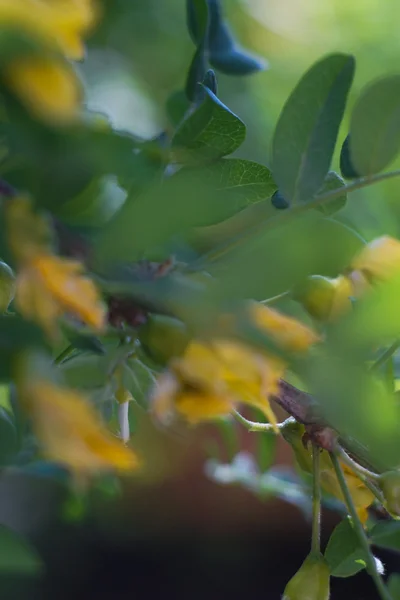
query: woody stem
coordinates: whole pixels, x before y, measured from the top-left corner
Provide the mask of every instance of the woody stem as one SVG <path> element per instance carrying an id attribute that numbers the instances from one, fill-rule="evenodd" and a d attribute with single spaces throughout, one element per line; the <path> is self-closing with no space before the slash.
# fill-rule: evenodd
<path id="1" fill-rule="evenodd" d="M 319 556 L 320 552 L 320 538 L 321 516 L 321 498 L 320 475 L 320 449 L 313 443 L 312 453 L 313 459 L 313 498 L 312 507 L 313 511 L 312 524 L 312 529 L 311 552 L 314 554 Z"/>

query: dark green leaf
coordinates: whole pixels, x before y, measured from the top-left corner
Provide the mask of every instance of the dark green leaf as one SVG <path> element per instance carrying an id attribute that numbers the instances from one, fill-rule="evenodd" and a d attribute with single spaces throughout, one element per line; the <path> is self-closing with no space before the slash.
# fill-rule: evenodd
<path id="1" fill-rule="evenodd" d="M 370 533 L 371 543 L 380 547 L 392 550 L 400 551 L 400 521 L 386 521 L 384 522 L 378 522 L 372 529 Z"/>
<path id="2" fill-rule="evenodd" d="M 42 561 L 33 547 L 28 544 L 22 537 L 10 529 L 0 525 L 0 572 L 4 573 L 14 573 L 30 575 L 41 573 L 43 566 Z"/>
<path id="3" fill-rule="evenodd" d="M 202 42 L 197 48 L 195 52 L 188 71 L 185 88 L 186 97 L 191 103 L 200 104 L 203 99 L 204 92 L 199 84 L 203 81 L 206 73 L 206 69 L 207 65 L 205 53 L 205 42 Z"/>
<path id="4" fill-rule="evenodd" d="M 201 87 L 206 93 L 203 103 L 188 116 L 175 133 L 172 143 L 179 161 L 185 162 L 189 161 L 214 160 L 234 152 L 244 141 L 246 133 L 246 128 L 243 122 L 232 112 L 206 87 Z"/>
<path id="5" fill-rule="evenodd" d="M 133 398 L 142 408 L 147 409 L 148 407 L 148 400 L 150 391 L 155 384 L 155 378 L 151 370 L 136 358 L 131 358 L 124 367 L 123 374 L 123 384 L 131 394 Z"/>
<path id="6" fill-rule="evenodd" d="M 195 44 L 199 44 L 204 39 L 207 32 L 208 16 L 208 7 L 207 0 L 186 0 L 187 16 L 187 23 L 190 34 Z"/>
<path id="7" fill-rule="evenodd" d="M 319 206 L 317 208 L 319 211 L 327 216 L 334 214 L 342 209 L 346 205 L 347 199 L 347 194 L 345 190 L 344 190 L 342 195 Z M 320 195 L 335 190 L 337 190 L 345 186 L 345 182 L 337 173 L 330 171 L 327 175 L 323 184 L 321 188 L 318 193 Z"/>
<path id="8" fill-rule="evenodd" d="M 45 343 L 43 333 L 37 326 L 25 321 L 17 316 L 0 316 L 0 381 L 3 380 L 7 381 L 11 378 L 14 359 L 19 352 L 34 347 L 43 347 Z"/>
<path id="9" fill-rule="evenodd" d="M 198 103 L 202 99 L 203 93 L 197 84 L 203 81 L 206 71 L 207 62 L 206 58 L 207 46 L 208 12 L 207 0 L 187 0 L 187 15 L 189 31 L 197 47 L 190 66 L 188 72 L 185 88 L 186 96 L 189 101 Z"/>
<path id="10" fill-rule="evenodd" d="M 2 407 L 0 407 L 0 465 L 6 465 L 10 459 L 18 450 L 18 436 L 15 425 L 9 412 Z"/>
<path id="11" fill-rule="evenodd" d="M 350 124 L 350 145 L 352 161 L 357 172 L 364 176 L 374 174 L 379 172 L 389 165 L 400 151 L 400 75 L 394 75 L 379 80 L 367 87 L 358 100 L 353 111 Z"/>
<path id="12" fill-rule="evenodd" d="M 189 108 L 190 104 L 184 91 L 177 91 L 172 94 L 168 99 L 166 104 L 166 108 L 168 116 L 173 125 L 176 126 L 182 121 L 185 115 Z"/>
<path id="13" fill-rule="evenodd" d="M 223 18 L 221 10 L 220 0 L 209 0 L 210 25 L 208 39 L 208 47 L 210 54 L 210 62 L 215 68 L 228 75 L 247 75 L 261 70 L 265 68 L 265 62 L 257 58 L 251 56 L 238 47 L 230 30 Z"/>
<path id="14" fill-rule="evenodd" d="M 332 575 L 336 577 L 350 577 L 365 568 L 365 553 L 359 542 L 350 519 L 346 517 L 335 529 L 331 536 L 325 551 L 325 558 L 328 563 Z"/>
<path id="15" fill-rule="evenodd" d="M 352 159 L 350 151 L 350 134 L 348 134 L 344 141 L 341 149 L 340 160 L 340 170 L 343 177 L 347 179 L 355 179 L 360 177 L 359 173 L 355 170 Z"/>
<path id="16" fill-rule="evenodd" d="M 339 128 L 344 112 L 347 96 L 352 82 L 355 65 L 353 57 L 342 54 L 332 54 L 313 65 L 299 82 L 286 103 L 278 121 L 273 138 L 272 159 L 272 171 L 276 182 L 283 196 L 291 202 L 297 203 L 309 201 L 320 188 L 329 169 Z"/>

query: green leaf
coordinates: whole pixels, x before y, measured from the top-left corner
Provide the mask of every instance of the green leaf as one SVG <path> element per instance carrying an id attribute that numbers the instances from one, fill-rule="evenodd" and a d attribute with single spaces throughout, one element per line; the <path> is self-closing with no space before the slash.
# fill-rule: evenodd
<path id="1" fill-rule="evenodd" d="M 167 114 L 172 124 L 176 127 L 181 122 L 189 108 L 190 104 L 184 91 L 180 90 L 172 93 L 167 100 L 166 104 L 166 108 Z"/>
<path id="2" fill-rule="evenodd" d="M 189 32 L 194 42 L 198 45 L 204 38 L 207 32 L 208 18 L 208 5 L 207 0 L 186 0 L 187 16 L 187 23 Z"/>
<path id="3" fill-rule="evenodd" d="M 393 600 L 400 600 L 400 575 L 396 573 L 393 573 L 388 580 L 387 584 L 388 590 L 392 599 Z"/>
<path id="4" fill-rule="evenodd" d="M 187 18 L 189 31 L 197 47 L 190 66 L 188 72 L 185 88 L 186 96 L 190 102 L 196 102 L 202 97 L 201 90 L 197 84 L 203 81 L 206 72 L 207 60 L 206 62 L 207 42 L 208 18 L 208 5 L 206 0 L 187 0 Z"/>
<path id="5" fill-rule="evenodd" d="M 0 465 L 7 464 L 11 458 L 18 450 L 18 436 L 15 425 L 9 412 L 2 407 L 0 407 Z"/>
<path id="6" fill-rule="evenodd" d="M 345 139 L 342 146 L 340 156 L 340 170 L 343 177 L 347 179 L 357 179 L 361 175 L 355 170 L 352 159 L 350 151 L 350 134 L 348 134 Z"/>
<path id="7" fill-rule="evenodd" d="M 122 259 L 135 260 L 145 255 L 149 257 L 156 247 L 161 247 L 175 236 L 186 236 L 191 228 L 208 226 L 225 220 L 244 208 L 271 195 L 276 187 L 267 168 L 254 162 L 238 159 L 225 159 L 203 167 L 181 169 L 177 174 L 165 180 L 161 186 L 154 186 L 133 201 L 128 200 L 116 216 L 101 232 L 96 242 L 96 249 L 100 260 Z M 271 213 L 275 210 L 271 207 L 267 207 Z"/>
<path id="8" fill-rule="evenodd" d="M 249 297 L 260 300 L 277 295 L 290 289 L 309 275 L 317 273 L 328 276 L 335 276 L 347 267 L 352 258 L 363 247 L 363 241 L 356 232 L 338 221 L 322 217 L 317 211 L 310 211 L 307 215 L 303 215 L 273 228 L 274 218 L 267 214 L 265 218 L 265 229 L 258 234 L 243 236 L 243 240 L 233 237 L 231 247 L 224 253 L 218 253 L 218 246 L 215 255 L 215 259 L 204 265 L 208 272 L 216 278 L 221 288 L 221 293 L 226 297 Z M 251 207 L 255 214 L 258 207 L 263 208 L 264 202 Z M 263 222 L 260 214 L 259 221 Z"/>
<path id="9" fill-rule="evenodd" d="M 155 384 L 155 378 L 151 370 L 147 367 L 139 360 L 135 358 L 131 358 L 124 366 L 123 371 L 123 385 L 131 394 L 133 398 L 142 408 L 147 409 L 148 407 L 148 402 L 149 392 Z"/>
<path id="10" fill-rule="evenodd" d="M 45 344 L 43 333 L 38 327 L 22 319 L 18 316 L 0 316 L 0 381 L 6 381 L 11 378 L 14 358 L 22 351 L 34 347 L 43 347 Z"/>
<path id="11" fill-rule="evenodd" d="M 109 357 L 91 354 L 86 356 L 81 354 L 63 363 L 59 367 L 63 375 L 68 386 L 75 388 L 91 390 L 91 389 L 101 387 L 106 385 L 108 377 Z"/>
<path id="12" fill-rule="evenodd" d="M 395 75 L 378 80 L 367 87 L 361 95 L 353 110 L 350 125 L 350 150 L 352 161 L 357 172 L 364 176 L 378 173 L 388 166 L 400 151 L 400 75 Z"/>
<path id="13" fill-rule="evenodd" d="M 28 544 L 21 536 L 4 526 L 0 525 L 0 572 L 4 574 L 16 573 L 20 574 L 29 575 L 37 574 L 41 572 L 43 568 L 43 564 L 41 559 L 33 547 Z"/>
<path id="14" fill-rule="evenodd" d="M 400 521 L 383 521 L 378 523 L 371 529 L 370 536 L 371 542 L 375 545 L 386 549 L 398 551 L 400 552 Z"/>
<path id="15" fill-rule="evenodd" d="M 344 208 L 346 204 L 347 200 L 347 194 L 345 190 L 344 190 L 342 195 L 323 204 L 316 209 L 327 216 L 334 214 Z M 343 179 L 336 173 L 334 171 L 330 171 L 327 175 L 323 184 L 321 188 L 317 194 L 321 195 L 331 191 L 340 189 L 345 187 L 345 183 Z"/>
<path id="16" fill-rule="evenodd" d="M 347 517 L 336 527 L 331 536 L 325 551 L 325 558 L 328 563 L 332 576 L 345 578 L 354 575 L 363 569 L 366 564 L 364 551 L 359 542 L 350 519 Z"/>
<path id="17" fill-rule="evenodd" d="M 241 145 L 245 138 L 246 128 L 243 122 L 221 102 L 209 88 L 200 84 L 205 93 L 205 98 L 201 105 L 185 119 L 176 132 L 172 142 L 172 147 L 177 155 L 178 161 L 186 162 L 201 161 L 211 161 L 232 153 Z"/>
<path id="18" fill-rule="evenodd" d="M 320 188 L 329 169 L 339 128 L 344 112 L 347 96 L 352 82 L 355 65 L 353 57 L 343 54 L 332 54 L 313 65 L 300 81 L 285 104 L 274 133 L 272 151 L 272 170 L 274 178 L 281 192 L 286 199 L 294 203 L 308 202 Z"/>

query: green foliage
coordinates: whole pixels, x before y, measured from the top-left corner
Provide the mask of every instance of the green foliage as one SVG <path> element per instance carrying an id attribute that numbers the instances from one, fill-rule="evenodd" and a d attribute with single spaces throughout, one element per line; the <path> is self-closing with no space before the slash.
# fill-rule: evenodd
<path id="1" fill-rule="evenodd" d="M 397 521 L 393 521 L 387 522 L 383 521 L 377 523 L 372 529 L 370 533 L 371 541 L 376 546 L 391 550 L 400 551 L 400 523 Z"/>
<path id="2" fill-rule="evenodd" d="M 381 171 L 389 165 L 400 151 L 400 76 L 396 75 L 381 79 L 373 83 L 364 90 L 357 102 L 352 113 L 350 127 L 350 151 L 355 170 L 361 175 L 372 175 Z"/>
<path id="3" fill-rule="evenodd" d="M 0 526 L 0 572 L 3 574 L 38 575 L 42 572 L 43 566 L 42 560 L 32 546 L 31 546 L 18 534 L 4 526 Z"/>
<path id="4" fill-rule="evenodd" d="M 336 577 L 349 577 L 357 573 L 364 568 L 366 564 L 364 551 L 354 530 L 353 526 L 349 517 L 347 517 L 339 523 L 333 532 L 328 543 L 325 553 L 325 558 L 329 566 L 331 574 Z"/>
<path id="5" fill-rule="evenodd" d="M 244 123 L 219 100 L 207 86 L 201 86 L 205 93 L 204 101 L 182 123 L 177 130 L 172 141 L 172 148 L 179 162 L 208 161 L 228 155 L 235 151 L 244 141 L 246 130 Z"/>
<path id="6" fill-rule="evenodd" d="M 301 79 L 287 101 L 277 123 L 273 139 L 272 152 L 272 169 L 273 175 L 283 196 L 292 203 L 308 202 L 320 188 L 329 169 L 339 128 L 344 112 L 346 100 L 353 78 L 355 66 L 353 57 L 342 54 L 333 54 L 315 64 Z"/>

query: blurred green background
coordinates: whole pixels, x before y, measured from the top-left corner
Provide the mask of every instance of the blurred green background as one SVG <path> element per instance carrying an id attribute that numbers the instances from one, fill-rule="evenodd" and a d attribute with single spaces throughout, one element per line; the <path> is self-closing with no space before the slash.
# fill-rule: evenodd
<path id="1" fill-rule="evenodd" d="M 121 497 L 105 501 L 103 495 L 94 493 L 89 512 L 66 521 L 62 513 L 67 491 L 44 477 L 5 473 L 0 483 L 0 520 L 33 540 L 44 560 L 44 577 L 26 578 L 11 574 L 1 576 L 0 598 L 124 598 L 241 598 L 255 594 L 278 600 L 284 585 L 301 563 L 309 548 L 309 526 L 299 509 L 277 501 L 263 501 L 238 488 L 222 487 L 208 480 L 203 473 L 205 429 L 186 441 L 155 437 L 149 423 L 144 434 L 150 447 L 154 441 L 156 470 L 145 480 L 126 481 Z M 246 122 L 248 134 L 237 155 L 268 165 L 273 128 L 284 102 L 302 74 L 317 59 L 331 51 L 351 52 L 357 59 L 356 75 L 333 166 L 338 171 L 338 150 L 347 133 L 349 113 L 362 87 L 376 77 L 400 71 L 399 2 L 390 0 L 224 0 L 225 13 L 241 45 L 268 62 L 269 69 L 248 78 L 218 75 L 220 99 Z M 108 0 L 101 25 L 91 39 L 87 59 L 80 67 L 87 85 L 88 106 L 109 116 L 114 126 L 150 138 L 171 127 L 164 107 L 170 94 L 184 86 L 186 72 L 194 50 L 185 25 L 185 4 L 183 0 Z M 382 233 L 400 236 L 397 179 L 353 193 L 343 214 L 368 240 Z M 365 574 L 347 582 L 335 581 L 333 596 L 364 600 L 377 597 Z M 286 465 L 291 459 L 287 447 L 279 445 L 278 462 Z M 326 514 L 325 539 L 339 517 Z M 255 443 L 244 435 L 243 448 Z M 389 566 L 396 563 L 390 555 L 384 557 Z"/>

